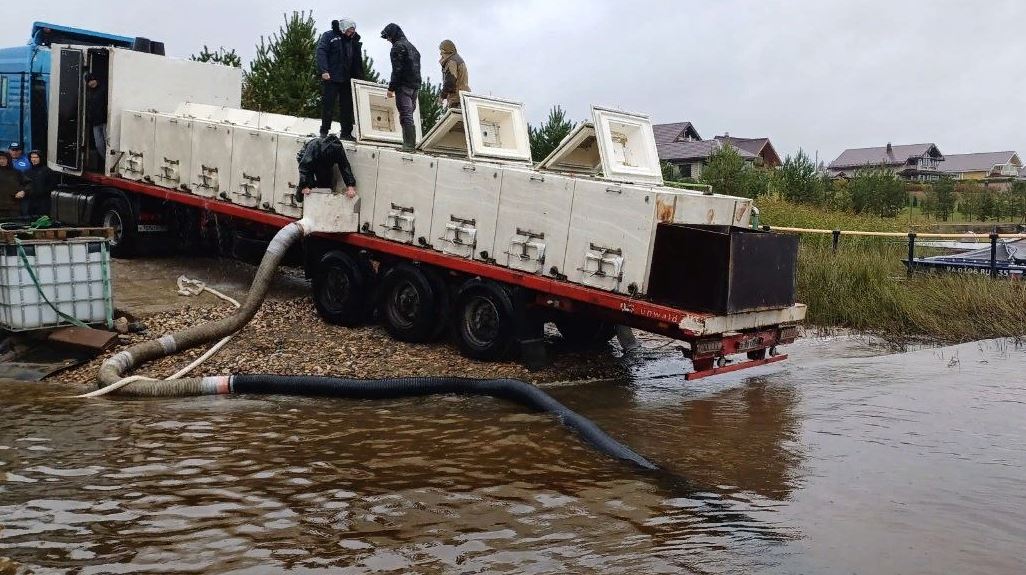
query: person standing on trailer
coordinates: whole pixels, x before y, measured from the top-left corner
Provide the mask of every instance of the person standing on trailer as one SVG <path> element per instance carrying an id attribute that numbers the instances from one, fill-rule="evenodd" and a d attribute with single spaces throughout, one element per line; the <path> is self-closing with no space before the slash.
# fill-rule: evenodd
<path id="1" fill-rule="evenodd" d="M 24 174 L 32 167 L 27 157 L 23 156 L 23 149 L 20 143 L 15 142 L 9 145 L 9 153 L 12 167 L 20 173 Z"/>
<path id="2" fill-rule="evenodd" d="M 353 198 L 357 195 L 356 180 L 345 152 L 342 140 L 330 134 L 313 139 L 306 143 L 297 156 L 299 172 L 299 179 L 297 187 L 299 191 L 295 198 L 297 202 L 301 203 L 306 195 L 310 193 L 313 188 L 334 188 L 334 169 L 337 165 L 346 189 L 345 195 L 349 198 Z"/>
<path id="3" fill-rule="evenodd" d="M 107 125 L 108 107 L 106 86 L 95 73 L 87 73 L 84 78 L 87 90 L 86 99 L 86 109 L 87 123 L 90 128 L 95 150 L 97 154 L 97 171 L 105 171 L 105 164 L 107 141 Z"/>
<path id="4" fill-rule="evenodd" d="M 381 37 L 392 43 L 390 55 L 392 70 L 387 94 L 389 98 L 396 98 L 397 108 L 399 112 L 403 136 L 403 150 L 412 152 L 416 146 L 416 129 L 413 115 L 416 111 L 419 91 L 422 82 L 421 71 L 420 53 L 406 37 L 401 28 L 394 23 L 390 23 L 382 30 Z"/>
<path id="5" fill-rule="evenodd" d="M 56 174 L 47 167 L 40 151 L 32 150 L 28 155 L 31 167 L 26 174 L 29 183 L 27 194 L 20 199 L 21 203 L 21 216 L 37 216 L 50 214 L 50 193 L 56 186 Z"/>
<path id="6" fill-rule="evenodd" d="M 356 32 L 356 23 L 350 17 L 332 21 L 332 29 L 322 35 L 317 44 L 316 59 L 322 82 L 322 125 L 320 131 L 321 136 L 327 135 L 330 131 L 336 105 L 340 108 L 341 138 L 347 140 L 353 140 L 354 114 L 351 83 L 352 79 L 365 80 L 362 56 L 363 52 L 360 35 Z"/>
<path id="7" fill-rule="evenodd" d="M 460 108 L 460 92 L 470 92 L 468 69 L 465 62 L 458 52 L 453 41 L 446 39 L 440 45 L 440 62 L 443 80 L 440 101 L 449 108 Z"/>

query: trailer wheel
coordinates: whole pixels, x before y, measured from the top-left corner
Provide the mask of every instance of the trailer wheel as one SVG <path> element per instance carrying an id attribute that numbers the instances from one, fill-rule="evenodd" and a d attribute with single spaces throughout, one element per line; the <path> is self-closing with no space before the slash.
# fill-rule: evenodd
<path id="1" fill-rule="evenodd" d="M 587 317 L 565 315 L 561 315 L 554 322 L 567 345 L 573 348 L 594 348 L 608 343 L 615 335 L 616 326 L 606 322 Z"/>
<path id="2" fill-rule="evenodd" d="M 460 350 L 465 357 L 483 361 L 495 361 L 507 358 L 513 350 L 516 342 L 515 331 L 515 319 L 512 301 L 505 289 L 496 283 L 474 279 L 466 283 L 458 294 L 456 307 L 457 337 Z"/>
<path id="3" fill-rule="evenodd" d="M 444 283 L 431 270 L 407 263 L 400 263 L 387 272 L 382 281 L 380 308 L 386 329 L 393 338 L 405 342 L 422 343 L 434 340 L 441 334 L 446 325 L 446 300 Z"/>
<path id="4" fill-rule="evenodd" d="M 111 227 L 114 231 L 114 236 L 110 242 L 111 255 L 120 258 L 132 256 L 137 246 L 138 236 L 138 230 L 136 216 L 129 203 L 122 198 L 113 197 L 107 199 L 101 204 L 99 212 L 99 224 L 103 227 Z"/>
<path id="5" fill-rule="evenodd" d="M 359 326 L 365 319 L 368 307 L 369 275 L 353 258 L 343 252 L 333 251 L 322 256 L 313 274 L 312 283 L 315 306 L 320 316 L 329 323 L 349 327 Z"/>

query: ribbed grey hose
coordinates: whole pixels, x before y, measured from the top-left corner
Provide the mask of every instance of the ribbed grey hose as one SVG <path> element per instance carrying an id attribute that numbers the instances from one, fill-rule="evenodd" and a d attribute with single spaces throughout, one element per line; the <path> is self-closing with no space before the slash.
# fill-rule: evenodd
<path id="1" fill-rule="evenodd" d="M 240 330 L 253 318 L 264 300 L 283 257 L 290 247 L 305 235 L 305 229 L 302 221 L 290 224 L 278 232 L 271 241 L 257 271 L 248 295 L 237 312 L 229 317 L 184 329 L 153 340 L 134 345 L 114 355 L 103 363 L 98 374 L 99 383 L 102 387 L 118 383 L 140 365 L 182 351 L 215 341 Z M 162 383 L 168 390 L 167 396 L 177 396 L 172 387 L 199 385 L 203 381 L 200 377 Z M 129 388 L 142 382 L 128 384 Z"/>

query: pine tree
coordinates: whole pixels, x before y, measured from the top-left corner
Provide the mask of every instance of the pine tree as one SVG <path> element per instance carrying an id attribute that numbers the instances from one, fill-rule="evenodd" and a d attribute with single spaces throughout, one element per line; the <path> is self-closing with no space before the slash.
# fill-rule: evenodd
<path id="1" fill-rule="evenodd" d="M 316 55 L 317 31 L 312 15 L 302 12 L 294 12 L 290 15 L 284 15 L 284 24 L 277 33 L 267 39 L 261 37 L 256 56 L 250 65 L 249 71 L 245 75 L 245 87 L 243 95 L 243 106 L 249 109 L 307 117 L 319 117 L 321 89 L 316 67 Z"/>
<path id="2" fill-rule="evenodd" d="M 242 61 L 235 49 L 227 49 L 224 47 L 218 47 L 216 51 L 210 51 L 207 45 L 204 45 L 201 52 L 190 56 L 190 60 L 201 62 L 208 62 L 238 68 L 242 68 Z"/>
<path id="3" fill-rule="evenodd" d="M 529 131 L 532 159 L 537 162 L 543 160 L 551 154 L 567 135 L 574 129 L 576 124 L 566 119 L 566 111 L 558 104 L 551 109 L 546 122 L 537 127 L 529 126 Z"/>
<path id="4" fill-rule="evenodd" d="M 441 93 L 441 84 L 432 84 L 429 76 L 421 85 L 418 92 L 418 111 L 421 115 L 423 132 L 426 133 L 436 124 L 443 114 L 443 107 L 439 100 Z"/>
<path id="5" fill-rule="evenodd" d="M 374 68 L 374 60 L 368 55 L 366 50 L 364 50 L 362 60 L 362 66 L 365 80 L 370 82 L 381 83 L 382 81 L 380 73 Z"/>

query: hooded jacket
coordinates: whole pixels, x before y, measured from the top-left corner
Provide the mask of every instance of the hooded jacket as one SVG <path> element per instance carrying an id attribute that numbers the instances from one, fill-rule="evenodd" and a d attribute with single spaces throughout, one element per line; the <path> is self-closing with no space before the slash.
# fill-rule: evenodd
<path id="1" fill-rule="evenodd" d="M 334 167 L 337 165 L 346 186 L 356 186 L 356 181 L 349 163 L 341 140 L 334 134 L 313 139 L 306 143 L 297 156 L 300 177 L 295 198 L 297 202 L 303 202 L 303 195 L 297 192 L 305 188 L 331 188 L 334 184 Z"/>
<path id="2" fill-rule="evenodd" d="M 402 88 L 419 89 L 422 82 L 421 71 L 420 53 L 405 36 L 401 28 L 393 23 L 389 23 L 382 32 L 381 37 L 393 43 L 390 54 L 392 72 L 388 88 L 391 92 L 395 92 Z"/>
<path id="3" fill-rule="evenodd" d="M 458 52 L 454 43 L 448 39 L 441 43 L 440 48 L 441 55 L 440 62 L 443 80 L 441 93 L 441 97 L 447 100 L 450 107 L 460 105 L 459 92 L 464 91 L 470 91 L 468 70 L 464 61 Z"/>
<path id="4" fill-rule="evenodd" d="M 48 214 L 50 210 L 50 194 L 57 185 L 57 175 L 45 163 L 45 158 L 41 157 L 40 165 L 33 166 L 25 174 L 29 184 L 26 190 L 27 194 L 23 201 L 28 201 L 29 211 L 32 215 Z"/>
<path id="5" fill-rule="evenodd" d="M 319 74 L 329 73 L 331 82 L 349 84 L 350 79 L 365 80 L 362 61 L 363 49 L 359 33 L 349 37 L 342 33 L 333 21 L 333 29 L 323 34 L 317 43 L 316 58 Z"/>
<path id="6" fill-rule="evenodd" d="M 19 211 L 19 201 L 14 197 L 18 192 L 26 189 L 26 182 L 23 175 L 9 164 L 5 167 L 0 167 L 0 217 L 7 215 L 16 215 Z M 2 155 L 10 160 L 10 156 L 4 152 L 0 152 L 0 155 Z"/>

